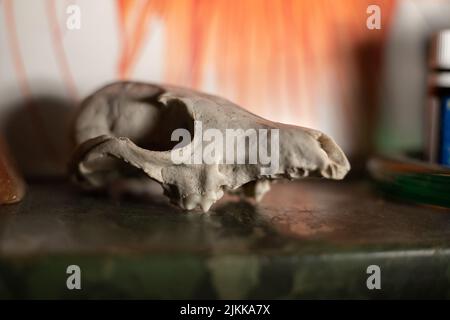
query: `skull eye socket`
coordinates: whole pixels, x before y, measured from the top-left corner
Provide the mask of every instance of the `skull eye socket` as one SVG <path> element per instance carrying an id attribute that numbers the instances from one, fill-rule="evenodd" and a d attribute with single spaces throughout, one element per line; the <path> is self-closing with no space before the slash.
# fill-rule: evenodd
<path id="1" fill-rule="evenodd" d="M 114 122 L 112 122 L 110 130 L 115 136 L 128 138 L 141 148 L 154 151 L 168 151 L 173 149 L 180 141 L 171 141 L 171 136 L 173 131 L 180 128 L 188 130 L 192 139 L 194 132 L 194 120 L 188 110 L 186 105 L 180 100 L 171 100 L 165 105 L 155 99 L 150 99 L 149 98 L 133 101 L 128 101 L 120 103 L 118 107 L 121 108 L 119 117 L 115 116 Z"/>

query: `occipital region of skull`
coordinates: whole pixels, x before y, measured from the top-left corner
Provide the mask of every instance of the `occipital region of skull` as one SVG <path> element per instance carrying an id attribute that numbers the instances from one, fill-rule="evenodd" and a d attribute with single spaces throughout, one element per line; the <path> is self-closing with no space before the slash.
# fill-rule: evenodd
<path id="1" fill-rule="evenodd" d="M 74 135 L 77 146 L 71 161 L 70 172 L 76 183 L 86 190 L 103 190 L 120 180 L 139 179 L 142 187 L 147 182 L 156 181 L 163 187 L 165 195 L 169 197 L 172 203 L 189 210 L 199 207 L 205 212 L 227 192 L 241 191 L 259 200 L 270 188 L 270 181 L 283 178 L 294 179 L 314 175 L 332 179 L 342 179 L 350 169 L 350 165 L 344 153 L 330 137 L 316 130 L 273 122 L 259 117 L 220 97 L 183 88 L 134 82 L 117 82 L 100 89 L 84 100 L 75 120 Z M 198 140 L 196 135 L 201 124 L 203 131 L 212 129 L 226 137 L 229 130 L 235 130 L 238 134 L 234 136 L 237 140 L 249 132 L 277 130 L 277 149 L 273 139 L 265 139 L 264 143 L 272 154 L 277 151 L 276 166 L 264 172 L 262 163 L 239 162 L 231 163 L 223 159 L 228 145 L 224 144 L 225 152 L 216 154 L 214 163 L 185 162 L 179 163 L 173 161 L 174 150 L 194 155 L 212 141 Z M 183 129 L 195 138 L 180 148 L 178 141 L 173 141 L 173 131 Z M 247 136 L 246 154 L 248 160 L 251 143 Z M 260 143 L 260 135 L 254 140 Z"/>

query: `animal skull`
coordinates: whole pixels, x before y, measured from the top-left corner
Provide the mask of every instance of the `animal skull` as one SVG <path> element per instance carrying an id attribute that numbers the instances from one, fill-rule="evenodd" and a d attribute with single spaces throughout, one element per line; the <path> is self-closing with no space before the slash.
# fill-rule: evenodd
<path id="1" fill-rule="evenodd" d="M 75 121 L 74 134 L 77 147 L 71 162 L 71 174 L 75 181 L 85 189 L 91 190 L 108 188 L 115 181 L 137 175 L 146 183 L 153 180 L 162 185 L 165 194 L 170 198 L 171 202 L 185 209 L 190 210 L 200 206 L 204 212 L 208 211 L 212 204 L 222 197 L 225 191 L 231 192 L 240 191 L 259 200 L 270 188 L 270 181 L 282 178 L 295 179 L 313 175 L 334 179 L 342 179 L 351 168 L 345 155 L 336 143 L 328 136 L 316 130 L 273 122 L 257 116 L 223 98 L 183 88 L 132 82 L 119 82 L 107 86 L 94 93 L 83 102 Z M 276 129 L 279 134 L 278 163 L 276 169 L 270 172 L 262 170 L 262 164 L 236 163 L 225 163 L 223 156 L 219 154 L 216 163 L 174 163 L 172 156 L 174 150 L 191 156 L 201 148 L 206 146 L 204 141 L 199 141 L 196 136 L 199 124 L 203 125 L 203 130 L 213 128 L 224 134 L 227 129 L 242 129 L 269 130 Z M 177 142 L 171 139 L 174 129 L 183 128 L 194 135 L 194 140 L 175 149 Z M 273 154 L 276 150 L 273 139 L 266 141 Z"/>

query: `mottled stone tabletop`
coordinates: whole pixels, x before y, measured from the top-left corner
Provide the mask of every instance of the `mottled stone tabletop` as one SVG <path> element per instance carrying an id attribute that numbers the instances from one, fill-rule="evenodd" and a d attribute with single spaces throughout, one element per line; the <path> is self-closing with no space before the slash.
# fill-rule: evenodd
<path id="1" fill-rule="evenodd" d="M 188 213 L 162 202 L 149 202 L 127 199 L 117 200 L 81 193 L 64 181 L 31 183 L 23 203 L 0 207 L 0 298 L 340 298 L 450 297 L 450 211 L 389 200 L 378 194 L 367 180 L 352 180 L 337 182 L 309 180 L 298 182 L 276 184 L 260 204 L 246 202 L 235 196 L 227 196 L 214 206 L 207 215 L 197 211 Z M 68 265 L 77 265 L 81 268 L 82 290 L 68 290 L 66 286 Z M 368 290 L 367 285 L 369 265 L 379 265 L 381 273 L 381 289 Z"/>

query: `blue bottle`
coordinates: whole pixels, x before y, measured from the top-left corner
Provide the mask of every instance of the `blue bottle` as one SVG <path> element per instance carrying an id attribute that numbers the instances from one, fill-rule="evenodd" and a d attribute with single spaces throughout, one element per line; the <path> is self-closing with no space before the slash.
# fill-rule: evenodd
<path id="1" fill-rule="evenodd" d="M 440 30 L 433 38 L 431 49 L 431 61 L 432 73 L 430 79 L 430 95 L 432 106 L 428 112 L 433 114 L 430 116 L 433 120 L 431 125 L 432 131 L 429 135 L 431 137 L 429 145 L 431 146 L 430 151 L 430 160 L 436 159 L 441 165 L 450 166 L 450 29 Z"/>

